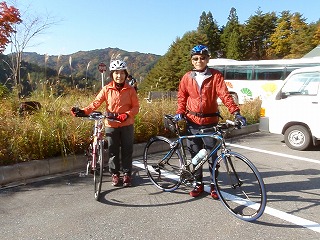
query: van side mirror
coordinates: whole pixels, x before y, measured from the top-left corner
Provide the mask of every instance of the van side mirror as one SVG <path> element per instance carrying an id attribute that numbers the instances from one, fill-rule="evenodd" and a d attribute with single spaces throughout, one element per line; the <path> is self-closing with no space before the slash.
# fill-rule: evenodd
<path id="1" fill-rule="evenodd" d="M 276 95 L 275 99 L 278 100 L 284 99 L 288 97 L 287 93 L 280 91 L 276 94 Z"/>
<path id="2" fill-rule="evenodd" d="M 279 100 L 283 98 L 282 94 L 283 96 L 283 92 L 280 91 L 276 94 L 275 99 L 278 100 Z"/>
<path id="3" fill-rule="evenodd" d="M 280 95 L 281 99 L 284 99 L 288 97 L 288 94 L 285 92 L 280 92 Z"/>

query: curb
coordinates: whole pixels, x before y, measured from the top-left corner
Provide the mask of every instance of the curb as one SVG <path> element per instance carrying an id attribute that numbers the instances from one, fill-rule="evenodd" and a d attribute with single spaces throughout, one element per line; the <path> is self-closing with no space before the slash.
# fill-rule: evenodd
<path id="1" fill-rule="evenodd" d="M 0 166 L 0 189 L 6 187 L 13 185 L 21 184 L 25 184 L 33 180 L 31 179 L 58 174 L 69 174 L 77 170 L 86 168 L 86 156 L 82 155 L 73 155 L 66 157 L 60 157 L 48 159 L 40 160 L 34 160 L 29 162 L 19 163 L 14 165 L 4 166 Z M 259 132 L 259 124 L 253 124 L 233 131 L 228 137 L 238 136 L 255 132 Z M 143 154 L 145 143 L 134 144 L 133 158 L 141 157 Z"/>

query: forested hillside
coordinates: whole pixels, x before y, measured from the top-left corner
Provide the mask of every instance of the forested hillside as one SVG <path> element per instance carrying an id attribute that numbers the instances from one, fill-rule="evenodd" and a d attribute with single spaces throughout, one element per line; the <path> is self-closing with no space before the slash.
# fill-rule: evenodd
<path id="1" fill-rule="evenodd" d="M 54 89 L 55 94 L 59 95 L 69 88 L 83 88 L 87 89 L 100 88 L 101 84 L 101 74 L 98 70 L 98 65 L 102 62 L 107 65 L 107 70 L 104 77 L 106 83 L 108 79 L 110 58 L 118 56 L 118 58 L 126 59 L 128 66 L 129 74 L 133 75 L 140 83 L 159 59 L 159 55 L 135 52 L 129 52 L 116 48 L 107 48 L 88 51 L 81 51 L 68 55 L 51 56 L 28 52 L 23 52 L 20 74 L 20 88 L 19 96 L 24 97 L 30 95 L 35 89 L 43 88 L 45 83 L 47 89 Z M 10 90 L 16 85 L 10 67 L 10 55 L 0 55 L 0 66 L 2 70 L 0 73 L 0 84 L 5 86 Z M 0 95 L 1 98 L 1 90 Z"/>
<path id="2" fill-rule="evenodd" d="M 40 66 L 55 69 L 58 73 L 61 68 L 60 75 L 70 75 L 72 70 L 73 77 L 77 79 L 81 78 L 86 76 L 91 79 L 101 79 L 100 73 L 101 74 L 98 70 L 98 65 L 102 62 L 109 66 L 109 64 L 111 57 L 119 55 L 123 58 L 127 58 L 128 69 L 130 73 L 139 79 L 145 77 L 146 75 L 154 65 L 160 57 L 159 55 L 142 53 L 136 52 L 129 52 L 116 48 L 107 48 L 103 49 L 99 49 L 88 51 L 81 51 L 68 55 L 50 56 L 27 52 L 23 53 L 23 58 L 25 62 L 36 64 Z M 44 60 L 47 56 L 47 61 Z"/>

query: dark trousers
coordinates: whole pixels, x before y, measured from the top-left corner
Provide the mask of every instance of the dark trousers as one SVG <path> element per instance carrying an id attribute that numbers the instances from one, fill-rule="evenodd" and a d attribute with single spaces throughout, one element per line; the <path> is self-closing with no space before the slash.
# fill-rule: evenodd
<path id="1" fill-rule="evenodd" d="M 122 168 L 122 172 L 131 175 L 132 169 L 132 156 L 133 152 L 134 134 L 134 126 L 132 125 L 116 128 L 105 128 L 106 133 L 106 137 L 108 142 L 109 152 L 109 169 L 112 174 L 118 174 Z M 120 157 L 120 151 L 121 153 L 121 160 Z"/>
<path id="2" fill-rule="evenodd" d="M 209 151 L 215 146 L 216 142 L 216 140 L 212 138 L 206 137 L 208 138 L 198 138 L 188 139 L 187 143 L 188 149 L 190 152 L 192 158 L 203 148 L 207 149 L 207 151 Z M 186 129 L 187 131 L 187 135 L 193 135 L 200 134 L 200 130 L 205 128 L 209 128 L 215 126 L 216 124 L 201 126 L 203 125 L 198 125 L 187 121 Z M 195 173 L 195 177 L 197 182 L 199 183 L 203 181 L 203 167 L 202 165 Z M 211 180 L 212 181 L 213 181 L 212 174 L 213 162 L 216 158 L 218 154 L 214 154 L 208 161 Z"/>

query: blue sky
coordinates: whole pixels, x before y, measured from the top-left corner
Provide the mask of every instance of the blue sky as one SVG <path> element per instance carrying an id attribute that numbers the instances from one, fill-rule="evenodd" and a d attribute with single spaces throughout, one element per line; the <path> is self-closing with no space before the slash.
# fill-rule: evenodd
<path id="1" fill-rule="evenodd" d="M 44 32 L 36 38 L 33 38 L 28 47 L 24 51 L 50 55 L 69 54 L 79 51 L 84 51 L 107 48 L 118 48 L 132 52 L 136 51 L 144 53 L 150 53 L 162 55 L 166 53 L 171 44 L 175 41 L 177 37 L 181 37 L 188 31 L 196 30 L 199 22 L 199 18 L 203 11 L 212 13 L 214 18 L 219 26 L 225 25 L 231 8 L 236 8 L 240 23 L 243 23 L 260 8 L 263 13 L 274 11 L 278 14 L 287 9 L 292 13 L 297 12 L 301 13 L 308 23 L 319 20 L 320 1 L 310 0 L 18 0 L 18 8 L 22 10 L 29 6 L 29 10 L 36 15 L 49 15 L 61 21 Z M 10 4 L 10 0 L 6 1 Z"/>

